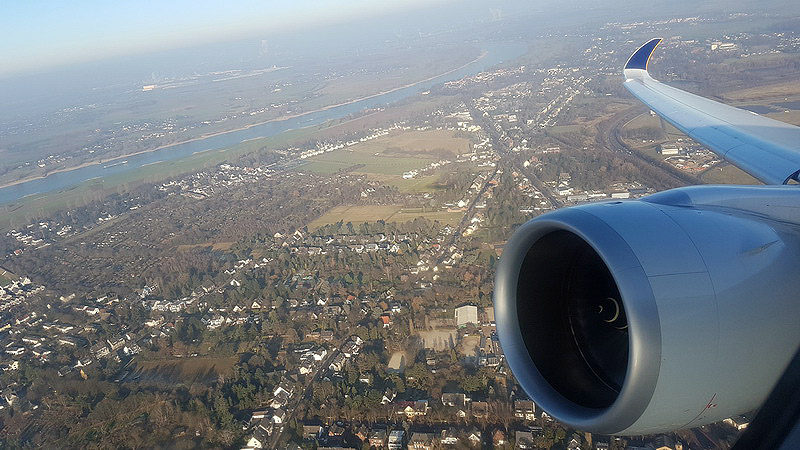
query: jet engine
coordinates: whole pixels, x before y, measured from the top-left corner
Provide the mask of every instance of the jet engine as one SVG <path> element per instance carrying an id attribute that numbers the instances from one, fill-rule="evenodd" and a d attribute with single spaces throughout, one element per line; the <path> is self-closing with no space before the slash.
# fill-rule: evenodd
<path id="1" fill-rule="evenodd" d="M 639 200 L 603 202 L 562 209 L 542 215 L 520 226 L 506 245 L 497 270 L 494 297 L 497 328 L 504 355 L 517 380 L 536 404 L 556 419 L 579 430 L 603 434 L 642 435 L 699 426 L 759 408 L 800 344 L 800 193 L 796 186 L 696 186 L 665 191 Z"/>

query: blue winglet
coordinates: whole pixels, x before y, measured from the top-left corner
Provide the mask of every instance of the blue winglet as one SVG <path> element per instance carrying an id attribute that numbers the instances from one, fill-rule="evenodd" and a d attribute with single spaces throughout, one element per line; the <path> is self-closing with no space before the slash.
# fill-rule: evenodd
<path id="1" fill-rule="evenodd" d="M 660 38 L 654 38 L 647 42 L 634 52 L 625 65 L 624 69 L 635 69 L 646 70 L 651 56 L 656 47 L 661 43 L 662 39 Z"/>

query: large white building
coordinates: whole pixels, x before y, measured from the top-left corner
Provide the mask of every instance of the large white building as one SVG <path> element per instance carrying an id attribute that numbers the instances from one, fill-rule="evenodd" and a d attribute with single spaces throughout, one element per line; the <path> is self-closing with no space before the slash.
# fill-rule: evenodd
<path id="1" fill-rule="evenodd" d="M 477 307 L 473 305 L 465 305 L 455 309 L 455 322 L 457 327 L 464 326 L 469 323 L 477 324 L 478 320 Z"/>

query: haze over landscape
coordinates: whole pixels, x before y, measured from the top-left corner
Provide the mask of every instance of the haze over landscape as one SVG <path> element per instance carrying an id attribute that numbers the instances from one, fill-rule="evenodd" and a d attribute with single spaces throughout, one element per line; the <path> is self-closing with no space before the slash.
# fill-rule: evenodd
<path id="1" fill-rule="evenodd" d="M 367 448 L 393 443 L 418 448 L 616 448 L 662 444 L 670 448 L 728 448 L 735 441 L 748 417 L 663 435 L 625 438 L 580 433 L 553 420 L 528 398 L 507 367 L 497 336 L 492 299 L 494 270 L 504 245 L 519 224 L 557 208 L 608 199 L 629 199 L 689 184 L 758 183 L 658 118 L 622 88 L 622 67 L 633 50 L 652 37 L 666 38 L 651 62 L 652 72 L 669 84 L 789 123 L 800 124 L 800 5 L 789 2 L 663 2 L 642 8 L 624 1 L 297 1 L 181 2 L 22 2 L 6 5 L 0 24 L 6 35 L 0 46 L 0 247 L 0 447 Z"/>

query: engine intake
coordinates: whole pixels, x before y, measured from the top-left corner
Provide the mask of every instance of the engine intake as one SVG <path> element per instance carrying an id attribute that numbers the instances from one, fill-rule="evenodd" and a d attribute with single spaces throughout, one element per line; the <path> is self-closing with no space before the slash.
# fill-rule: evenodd
<path id="1" fill-rule="evenodd" d="M 521 272 L 531 275 L 518 280 L 517 297 L 521 299 L 537 299 L 537 301 L 522 301 L 517 303 L 517 315 L 525 345 L 543 377 L 558 391 L 572 402 L 591 408 L 609 407 L 617 397 L 623 384 L 628 364 L 628 326 L 616 283 L 601 258 L 594 249 L 574 233 L 564 230 L 557 230 L 543 236 L 532 245 L 522 263 Z"/>

